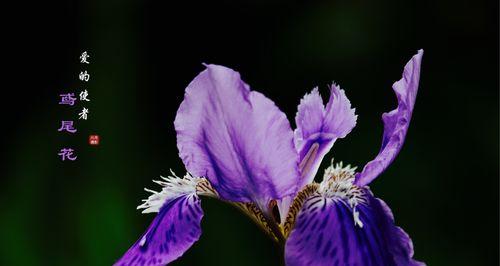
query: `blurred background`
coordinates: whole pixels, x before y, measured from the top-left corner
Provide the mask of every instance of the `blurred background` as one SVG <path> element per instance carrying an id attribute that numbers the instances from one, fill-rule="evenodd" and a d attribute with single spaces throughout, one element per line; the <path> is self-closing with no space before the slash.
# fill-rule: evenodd
<path id="1" fill-rule="evenodd" d="M 22 2 L 4 8 L 3 43 L 7 45 L 1 56 L 4 65 L 1 113 L 3 124 L 0 190 L 0 265 L 111 265 L 137 240 L 155 215 L 142 215 L 135 208 L 148 194 L 142 188 L 159 188 L 150 181 L 168 173 L 170 168 L 182 175 L 184 168 L 178 156 L 173 121 L 187 84 L 203 69 L 202 62 L 221 64 L 238 70 L 247 83 L 273 100 L 293 120 L 300 98 L 316 86 L 327 97 L 327 85 L 334 81 L 342 86 L 359 116 L 357 126 L 348 137 L 337 142 L 321 169 L 326 167 L 331 158 L 362 167 L 378 153 L 382 134 L 381 114 L 394 108 L 397 102 L 390 86 L 400 78 L 404 65 L 419 48 L 425 49 L 419 92 L 411 125 L 404 148 L 390 168 L 371 185 L 373 192 L 388 203 L 395 215 L 396 221 L 414 240 L 415 258 L 431 265 L 498 265 L 499 189 L 498 74 L 498 1 L 451 0 L 447 1 L 240 1 L 185 2 L 174 6 L 166 1 L 87 0 Z M 175 265 L 278 265 L 279 259 L 273 243 L 249 220 L 231 207 L 220 202 L 204 199 L 203 236 Z M 58 105 L 60 92 L 77 92 L 88 89 L 90 101 L 86 106 L 90 112 L 88 121 L 76 121 L 77 134 L 69 135 L 58 132 L 61 119 L 77 119 L 81 104 L 71 107 Z M 57 154 L 62 147 L 75 147 L 78 160 L 62 162 Z M 87 139 L 89 134 L 97 134 L 102 138 L 99 147 L 88 146 Z M 84 50 L 90 54 L 89 65 L 81 65 L 78 58 Z M 78 75 L 84 69 L 91 75 L 88 83 L 79 82 Z"/>

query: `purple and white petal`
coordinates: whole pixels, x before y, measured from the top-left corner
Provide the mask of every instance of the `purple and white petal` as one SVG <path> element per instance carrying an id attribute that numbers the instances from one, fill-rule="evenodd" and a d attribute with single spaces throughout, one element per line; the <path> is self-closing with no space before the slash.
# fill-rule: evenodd
<path id="1" fill-rule="evenodd" d="M 201 234 L 201 230 L 200 225 L 203 214 L 201 207 L 201 203 L 198 194 L 208 193 L 204 190 L 197 194 L 200 189 L 198 185 L 207 182 L 205 178 L 196 178 L 187 174 L 184 178 L 180 178 L 175 175 L 156 182 L 164 187 L 160 192 L 146 190 L 154 193 L 137 209 L 144 209 L 143 213 L 159 212 L 147 230 L 139 239 L 114 265 L 117 266 L 125 265 L 129 266 L 140 265 L 164 265 L 177 259 L 186 251 L 198 240 Z M 206 188 L 206 184 L 202 187 Z"/>
<path id="2" fill-rule="evenodd" d="M 381 149 L 375 159 L 366 164 L 362 172 L 356 176 L 356 184 L 363 186 L 369 184 L 387 168 L 393 161 L 401 149 L 404 142 L 411 118 L 419 84 L 421 62 L 423 54 L 423 50 L 419 50 L 405 66 L 402 79 L 394 83 L 392 87 L 396 95 L 398 102 L 398 107 L 391 111 L 382 115 L 384 126 L 384 130 Z"/>
<path id="3" fill-rule="evenodd" d="M 316 88 L 311 93 L 304 96 L 299 105 L 296 120 L 297 127 L 294 138 L 296 148 L 299 154 L 299 168 L 301 172 L 300 188 L 312 182 L 322 160 L 332 147 L 335 141 L 339 138 L 344 138 L 355 126 L 357 117 L 355 114 L 355 110 L 351 105 L 343 90 L 334 83 L 330 88 L 330 97 L 325 109 L 321 96 Z"/>
<path id="4" fill-rule="evenodd" d="M 142 237 L 127 251 L 123 257 L 114 264 L 115 266 L 128 265 L 147 265 L 156 266 L 165 265 L 175 260 L 191 247 L 199 238 L 201 234 L 200 222 L 203 216 L 199 197 L 196 195 L 184 195 L 166 202 L 161 208 L 158 214 Z"/>
<path id="5" fill-rule="evenodd" d="M 426 265 L 412 259 L 413 255 L 412 241 L 404 231 L 395 225 L 392 214 L 383 201 L 374 197 L 369 190 L 365 189 L 364 202 L 356 205 L 355 209 L 344 199 L 328 197 L 318 194 L 309 198 L 304 204 L 297 218 L 295 225 L 287 241 L 285 249 L 285 258 L 287 266 L 297 266 L 308 265 L 315 266 L 338 265 L 355 265 L 406 266 L 410 265 L 415 266 Z"/>
<path id="6" fill-rule="evenodd" d="M 298 179 L 297 154 L 294 148 L 292 131 L 285 115 L 274 103 L 259 92 L 251 91 L 248 85 L 241 80 L 239 73 L 223 66 L 207 65 L 207 69 L 201 72 L 186 88 L 185 97 L 177 113 L 175 124 L 177 135 L 177 145 L 182 159 L 188 170 L 195 175 L 207 177 L 223 199 L 242 202 L 255 202 L 262 208 L 266 208 L 271 199 L 277 199 L 295 193 Z"/>

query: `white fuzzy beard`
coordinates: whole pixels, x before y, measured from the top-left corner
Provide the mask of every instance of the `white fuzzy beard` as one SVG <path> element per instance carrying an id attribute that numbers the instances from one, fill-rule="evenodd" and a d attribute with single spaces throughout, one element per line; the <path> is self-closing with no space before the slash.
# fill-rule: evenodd
<path id="1" fill-rule="evenodd" d="M 337 200 L 341 200 L 348 204 L 352 208 L 354 223 L 360 227 L 363 227 L 363 224 L 359 218 L 359 212 L 355 209 L 358 204 L 366 203 L 363 189 L 355 185 L 354 184 L 356 167 L 351 168 L 350 164 L 343 168 L 342 162 L 333 165 L 333 159 L 331 164 L 325 171 L 323 180 L 319 185 L 318 192 L 322 195 L 337 201 Z"/>
<path id="2" fill-rule="evenodd" d="M 159 177 L 163 180 L 153 180 L 153 182 L 159 184 L 163 188 L 159 192 L 145 188 L 145 191 L 153 193 L 145 200 L 143 200 L 143 204 L 139 205 L 136 209 L 144 209 L 141 213 L 146 213 L 159 212 L 160 208 L 163 206 L 166 201 L 171 200 L 183 195 L 188 196 L 193 196 L 197 194 L 197 188 L 198 184 L 206 179 L 192 176 L 188 173 L 182 178 L 178 176 L 171 170 L 172 176 L 162 177 Z"/>

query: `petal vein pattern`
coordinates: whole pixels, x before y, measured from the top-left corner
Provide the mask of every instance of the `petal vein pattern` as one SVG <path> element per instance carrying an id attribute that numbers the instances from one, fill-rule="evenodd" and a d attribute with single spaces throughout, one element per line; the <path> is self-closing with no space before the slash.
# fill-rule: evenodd
<path id="1" fill-rule="evenodd" d="M 238 73 L 228 68 L 209 64 L 187 87 L 184 100 L 179 109 L 174 123 L 177 133 L 177 145 L 182 159 L 187 168 L 192 174 L 207 177 L 222 199 L 243 202 L 254 202 L 264 209 L 270 199 L 277 199 L 295 193 L 298 179 L 297 153 L 294 148 L 292 131 L 286 117 L 273 102 L 260 93 L 250 90 L 248 85 L 241 80 Z"/>

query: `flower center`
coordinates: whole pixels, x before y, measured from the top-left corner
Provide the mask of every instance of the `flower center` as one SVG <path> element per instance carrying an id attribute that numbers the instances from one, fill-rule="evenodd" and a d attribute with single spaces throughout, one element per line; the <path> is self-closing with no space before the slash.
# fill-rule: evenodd
<path id="1" fill-rule="evenodd" d="M 334 166 L 333 164 L 325 170 L 323 181 L 319 184 L 318 192 L 326 197 L 337 199 L 341 199 L 347 202 L 352 208 L 361 203 L 365 202 L 363 189 L 361 187 L 354 185 L 355 175 L 355 168 L 351 168 L 348 164 L 345 168 L 342 163 L 338 163 Z"/>
<path id="2" fill-rule="evenodd" d="M 364 189 L 354 184 L 356 167 L 352 168 L 349 164 L 344 168 L 342 162 L 338 163 L 334 166 L 332 161 L 331 167 L 326 168 L 323 179 L 318 188 L 318 193 L 326 197 L 331 198 L 336 201 L 341 200 L 348 204 L 352 208 L 354 223 L 360 227 L 363 227 L 363 224 L 359 218 L 359 213 L 356 209 L 357 205 L 366 203 L 365 195 Z"/>
<path id="3" fill-rule="evenodd" d="M 341 201 L 348 205 L 352 210 L 352 212 L 355 226 L 363 227 L 363 223 L 359 218 L 359 213 L 355 208 L 360 204 L 366 204 L 365 194 L 365 190 L 361 187 L 354 185 L 355 175 L 356 168 L 352 168 L 348 164 L 345 168 L 341 162 L 334 165 L 332 161 L 331 166 L 326 169 L 324 174 L 323 181 L 319 184 L 314 182 L 306 186 L 298 193 L 289 209 L 283 228 L 285 237 L 287 237 L 293 228 L 297 217 L 306 201 L 310 200 L 311 198 L 322 197 L 330 199 L 336 202 Z M 327 201 L 319 200 L 312 204 L 326 204 Z"/>

